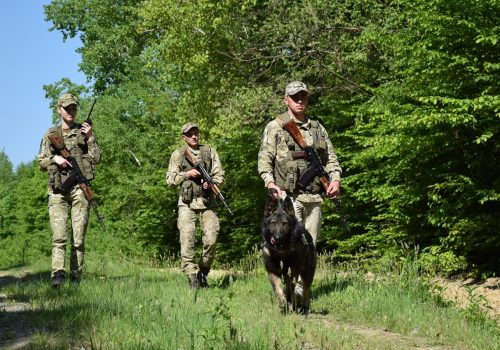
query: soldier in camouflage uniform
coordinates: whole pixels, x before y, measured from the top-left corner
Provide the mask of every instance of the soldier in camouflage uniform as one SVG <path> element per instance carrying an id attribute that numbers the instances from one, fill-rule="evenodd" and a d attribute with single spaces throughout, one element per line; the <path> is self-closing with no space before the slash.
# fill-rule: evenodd
<path id="1" fill-rule="evenodd" d="M 298 219 L 312 235 L 315 245 L 319 237 L 321 225 L 321 208 L 323 188 L 317 177 L 309 184 L 305 190 L 298 188 L 297 181 L 303 173 L 309 166 L 304 158 L 302 150 L 288 132 L 281 127 L 282 123 L 292 119 L 296 122 L 306 143 L 315 148 L 322 163 L 331 178 L 331 183 L 325 195 L 334 199 L 338 197 L 340 188 L 341 168 L 329 137 L 324 127 L 317 121 L 306 115 L 309 93 L 306 85 L 298 80 L 286 85 L 284 101 L 288 110 L 266 125 L 264 132 L 258 157 L 258 171 L 268 189 L 275 188 L 278 192 L 278 196 L 284 197 L 288 194 L 292 199 L 296 215 Z"/>
<path id="2" fill-rule="evenodd" d="M 215 256 L 216 248 L 216 242 L 219 230 L 219 220 L 215 211 L 216 204 L 214 195 L 208 183 L 204 181 L 200 172 L 196 169 L 186 159 L 185 154 L 186 150 L 196 157 L 196 160 L 202 162 L 216 185 L 220 186 L 224 180 L 224 172 L 217 152 L 208 145 L 202 145 L 198 143 L 199 138 L 198 127 L 195 123 L 186 123 L 181 129 L 183 139 L 186 145 L 174 151 L 171 156 L 166 177 L 167 185 L 180 186 L 180 195 L 178 201 L 178 228 L 180 232 L 181 260 L 181 269 L 188 277 L 190 288 L 207 287 L 207 276 Z M 200 222 L 202 231 L 203 251 L 198 263 L 195 259 L 195 226 L 197 217 Z"/>
<path id="3" fill-rule="evenodd" d="M 47 137 L 51 133 L 55 133 L 62 139 L 71 156 L 75 158 L 85 178 L 91 181 L 94 177 L 94 168 L 100 159 L 100 150 L 97 144 L 91 125 L 87 123 L 79 124 L 75 122 L 78 106 L 77 98 L 70 94 L 63 94 L 58 101 L 57 111 L 61 118 L 61 124 L 51 128 L 46 132 L 42 140 L 38 157 L 39 168 L 43 171 L 47 171 L 49 176 L 48 187 L 48 205 L 50 221 L 52 232 L 52 288 L 58 288 L 64 283 L 65 275 L 65 259 L 66 245 L 68 237 L 67 230 L 68 213 L 71 212 L 71 229 L 70 281 L 74 283 L 79 283 L 81 278 L 84 260 L 84 243 L 89 215 L 89 204 L 78 184 L 74 185 L 66 191 L 60 189 L 71 174 L 71 165 L 66 159 L 58 154 Z"/>

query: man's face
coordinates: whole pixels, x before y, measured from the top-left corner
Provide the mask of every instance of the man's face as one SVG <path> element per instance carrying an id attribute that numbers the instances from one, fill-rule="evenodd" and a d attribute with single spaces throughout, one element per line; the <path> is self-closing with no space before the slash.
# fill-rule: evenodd
<path id="1" fill-rule="evenodd" d="M 77 105 L 75 104 L 71 104 L 65 107 L 61 106 L 59 108 L 59 112 L 60 116 L 64 119 L 65 122 L 73 123 L 75 120 L 77 113 Z"/>
<path id="2" fill-rule="evenodd" d="M 186 143 L 192 148 L 198 146 L 199 135 L 198 130 L 197 128 L 192 128 L 183 134 L 183 138 Z"/>
<path id="3" fill-rule="evenodd" d="M 305 113 L 306 110 L 308 105 L 308 96 L 307 92 L 303 91 L 299 91 L 299 92 L 293 95 L 285 96 L 285 103 L 289 108 L 292 112 L 294 114 L 301 114 Z"/>

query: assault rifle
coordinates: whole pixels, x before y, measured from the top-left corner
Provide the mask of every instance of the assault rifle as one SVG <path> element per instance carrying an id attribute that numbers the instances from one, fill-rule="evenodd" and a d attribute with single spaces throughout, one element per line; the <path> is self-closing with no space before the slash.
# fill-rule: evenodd
<path id="1" fill-rule="evenodd" d="M 91 206 L 102 228 L 105 228 L 103 218 L 99 215 L 97 203 L 93 194 L 90 183 L 84 176 L 75 158 L 70 155 L 69 151 L 66 147 L 62 138 L 56 133 L 50 133 L 48 137 L 54 149 L 71 164 L 71 171 L 69 177 L 62 183 L 60 189 L 64 192 L 68 192 L 77 182 L 85 197 Z M 96 101 L 95 99 L 86 120 L 86 122 L 91 125 L 92 123 L 90 117 Z"/>
<path id="2" fill-rule="evenodd" d="M 286 130 L 303 151 L 304 152 L 296 152 L 292 156 L 295 158 L 305 158 L 310 165 L 304 172 L 299 179 L 297 183 L 300 189 L 305 189 L 310 182 L 317 176 L 321 184 L 326 191 L 330 185 L 331 179 L 328 173 L 324 168 L 315 149 L 311 146 L 308 146 L 303 138 L 301 133 L 297 125 L 294 120 L 290 119 L 290 120 L 282 123 L 283 130 Z M 334 197 L 333 201 L 342 221 L 344 227 L 347 232 L 350 233 L 347 219 L 349 218 L 342 209 L 340 199 Z"/>
<path id="3" fill-rule="evenodd" d="M 233 215 L 233 213 L 227 204 L 219 188 L 215 183 L 210 175 L 207 171 L 202 163 L 197 161 L 195 156 L 190 152 L 188 148 L 186 148 L 184 154 L 186 159 L 194 168 L 200 172 L 204 180 L 208 183 L 210 188 L 217 197 L 224 205 L 230 214 Z"/>

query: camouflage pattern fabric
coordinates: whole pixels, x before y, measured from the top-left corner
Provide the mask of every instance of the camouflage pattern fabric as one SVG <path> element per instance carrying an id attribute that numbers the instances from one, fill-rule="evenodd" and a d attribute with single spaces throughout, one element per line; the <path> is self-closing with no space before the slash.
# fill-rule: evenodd
<path id="1" fill-rule="evenodd" d="M 179 150 L 175 150 L 172 154 L 169 163 L 168 169 L 166 175 L 166 181 L 169 186 L 181 186 L 186 181 L 190 181 L 185 175 L 186 170 L 182 167 L 184 156 Z M 218 185 L 222 184 L 224 180 L 224 171 L 219 157 L 215 149 L 211 147 L 211 161 L 212 167 L 210 175 L 215 183 Z M 208 206 L 204 203 L 202 197 L 197 197 L 188 205 L 192 209 L 206 209 L 209 207 L 213 209 L 214 203 L 210 203 Z M 191 151 L 199 162 L 201 159 L 200 151 L 191 149 Z M 184 204 L 181 197 L 179 195 L 178 205 L 180 206 Z"/>
<path id="2" fill-rule="evenodd" d="M 272 120 L 265 127 L 258 156 L 258 170 L 266 188 L 271 183 L 276 183 L 275 175 L 277 164 L 283 164 L 287 158 L 290 148 L 286 141 L 288 134 L 276 120 Z M 306 228 L 311 234 L 315 243 L 319 237 L 321 225 L 321 204 L 323 199 L 320 193 L 303 193 L 299 194 L 287 193 L 283 190 L 282 197 L 291 196 L 293 202 L 297 218 Z M 340 181 L 342 171 L 331 141 L 325 128 L 319 123 L 319 130 L 325 136 L 327 157 L 327 161 L 323 165 L 330 176 L 332 181 Z M 311 122 L 309 116 L 304 123 L 292 116 L 291 118 L 296 122 L 305 141 L 309 145 L 313 145 L 313 136 L 311 133 Z"/>
<path id="3" fill-rule="evenodd" d="M 275 119 L 267 124 L 263 133 L 261 145 L 258 156 L 258 170 L 266 188 L 272 182 L 276 182 L 274 176 L 277 164 L 283 163 L 286 159 L 289 151 L 289 145 L 285 142 L 285 138 L 288 134 Z M 342 171 L 332 144 L 324 127 L 320 124 L 319 128 L 321 133 L 325 135 L 326 143 L 326 150 L 328 157 L 327 162 L 323 165 L 330 176 L 332 181 L 340 181 Z M 311 127 L 310 119 L 308 117 L 306 122 L 302 122 L 293 117 L 292 118 L 297 124 L 305 142 L 309 145 L 313 145 L 313 136 L 310 131 Z M 306 202 L 321 202 L 321 195 L 311 196 L 311 194 L 305 194 L 302 200 Z"/>
<path id="4" fill-rule="evenodd" d="M 181 257 L 181 270 L 188 275 L 195 273 L 200 269 L 205 272 L 209 270 L 215 257 L 216 249 L 216 242 L 218 234 L 220 228 L 219 224 L 219 220 L 215 212 L 209 209 L 192 209 L 188 206 L 184 204 L 179 206 L 178 217 L 178 226 L 180 233 Z M 202 232 L 203 252 L 198 262 L 196 262 L 195 253 L 195 224 L 198 218 L 201 225 Z"/>
<path id="5" fill-rule="evenodd" d="M 321 202 L 303 202 L 295 198 L 292 198 L 292 202 L 294 206 L 295 214 L 298 220 L 306 229 L 311 235 L 315 246 L 320 233 L 321 227 Z"/>
<path id="6" fill-rule="evenodd" d="M 76 124 L 73 128 L 67 131 L 61 132 L 63 137 L 64 143 L 70 153 L 76 160 L 84 176 L 89 180 L 93 179 L 94 175 L 93 171 L 96 164 L 99 163 L 101 152 L 94 135 L 89 138 L 85 138 L 82 134 L 80 127 L 80 124 Z M 53 148 L 47 136 L 52 131 L 57 128 L 51 128 L 45 133 L 41 142 L 38 157 L 38 165 L 40 170 L 52 172 L 51 171 L 53 167 L 57 172 L 57 166 L 53 159 L 53 157 L 58 154 Z M 49 186 L 48 193 L 50 194 L 54 189 L 51 184 L 51 176 L 54 174 L 49 174 Z"/>
<path id="7" fill-rule="evenodd" d="M 71 224 L 72 228 L 71 241 L 70 269 L 71 275 L 79 278 L 83 270 L 84 256 L 85 247 L 84 244 L 89 215 L 89 204 L 85 197 L 83 192 L 79 187 L 75 186 L 68 195 L 50 193 L 48 207 L 49 211 L 50 223 L 52 231 L 52 277 L 57 272 L 65 272 L 65 259 L 66 247 L 68 239 L 67 224 L 69 213 L 71 211 Z"/>
<path id="8" fill-rule="evenodd" d="M 68 93 L 64 93 L 66 94 L 61 95 L 59 99 L 58 100 L 58 106 L 66 107 L 72 104 L 74 104 L 78 106 L 78 101 L 76 97 L 76 96 L 73 95 Z"/>
<path id="9" fill-rule="evenodd" d="M 55 128 L 51 128 L 45 134 L 42 140 L 38 157 L 38 164 L 41 171 L 49 171 L 48 191 L 49 199 L 48 209 L 52 233 L 52 277 L 57 272 L 65 272 L 65 255 L 68 236 L 67 227 L 69 214 L 71 214 L 72 230 L 70 238 L 71 246 L 70 267 L 71 275 L 79 279 L 82 273 L 84 258 L 84 243 L 89 214 L 89 205 L 83 193 L 77 184 L 66 194 L 61 193 L 54 184 L 54 178 L 60 177 L 61 172 L 53 158 L 57 153 L 51 145 L 47 135 Z M 93 178 L 93 169 L 100 160 L 101 154 L 94 135 L 88 138 L 83 137 L 80 124 L 76 124 L 73 128 L 62 133 L 65 144 L 71 155 L 74 156 L 87 179 Z"/>
<path id="10" fill-rule="evenodd" d="M 178 204 L 178 228 L 180 232 L 181 260 L 181 267 L 184 273 L 188 275 L 195 273 L 199 270 L 207 273 L 210 268 L 215 256 L 217 238 L 220 227 L 219 220 L 215 211 L 215 201 L 206 204 L 201 196 L 193 199 L 190 203 L 184 203 L 179 195 Z M 166 181 L 168 185 L 181 187 L 184 182 L 190 181 L 185 175 L 186 170 L 182 167 L 184 156 L 179 150 L 175 150 L 171 156 L 166 176 Z M 224 180 L 224 171 L 219 157 L 215 149 L 211 148 L 210 154 L 211 160 L 211 171 L 210 175 L 217 185 L 221 185 Z M 203 254 L 197 263 L 195 257 L 195 226 L 198 219 L 202 230 Z M 201 160 L 200 150 L 190 150 L 196 157 L 198 162 Z"/>

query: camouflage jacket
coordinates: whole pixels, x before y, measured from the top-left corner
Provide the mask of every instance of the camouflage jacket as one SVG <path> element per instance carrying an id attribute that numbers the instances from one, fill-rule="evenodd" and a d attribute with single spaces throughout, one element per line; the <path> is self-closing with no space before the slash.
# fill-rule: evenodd
<path id="1" fill-rule="evenodd" d="M 322 201 L 321 191 L 318 185 L 311 191 L 299 193 L 293 188 L 289 188 L 281 183 L 278 174 L 290 172 L 298 173 L 302 169 L 297 169 L 298 165 L 301 161 L 294 161 L 291 157 L 291 152 L 300 150 L 300 148 L 286 130 L 284 130 L 276 119 L 267 124 L 264 130 L 258 157 L 258 171 L 266 187 L 271 183 L 275 183 L 288 193 L 287 194 L 305 202 L 313 202 Z M 315 147 L 319 154 L 325 169 L 329 174 L 332 181 L 340 181 L 342 171 L 336 154 L 327 132 L 321 124 L 306 117 L 306 122 L 301 122 L 293 117 L 306 143 Z M 294 175 L 296 178 L 301 174 Z"/>
<path id="2" fill-rule="evenodd" d="M 175 150 L 171 155 L 168 168 L 166 175 L 166 181 L 169 186 L 179 186 L 181 189 L 181 193 L 179 197 L 178 204 L 180 206 L 188 206 L 194 209 L 205 209 L 214 205 L 214 199 L 212 195 L 207 203 L 202 196 L 195 195 L 193 199 L 188 203 L 183 202 L 182 190 L 185 185 L 194 185 L 194 181 L 186 177 L 185 173 L 192 168 L 186 164 L 184 153 L 185 147 Z M 202 159 L 201 149 L 208 149 L 210 159 L 205 162 L 210 163 L 208 171 L 213 180 L 217 185 L 221 185 L 224 180 L 224 171 L 219 157 L 215 149 L 207 145 L 200 145 L 200 150 L 189 149 L 197 159 L 197 161 L 201 161 Z"/>
<path id="3" fill-rule="evenodd" d="M 60 126 L 50 128 L 44 135 L 40 145 L 38 157 L 38 165 L 40 170 L 48 172 L 49 176 L 48 190 L 49 194 L 59 187 L 61 183 L 67 175 L 69 169 L 63 169 L 58 166 L 53 159 L 58 153 L 52 146 L 50 141 L 47 136 L 52 132 L 57 132 L 63 139 L 65 145 L 71 156 L 75 158 L 83 174 L 87 180 L 93 180 L 95 165 L 99 163 L 101 155 L 100 149 L 96 141 L 95 134 L 88 138 L 83 135 L 81 131 L 81 124 L 75 124 L 68 132 L 64 132 Z"/>

